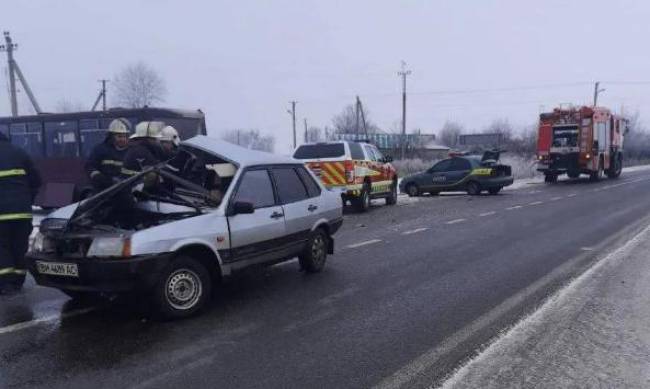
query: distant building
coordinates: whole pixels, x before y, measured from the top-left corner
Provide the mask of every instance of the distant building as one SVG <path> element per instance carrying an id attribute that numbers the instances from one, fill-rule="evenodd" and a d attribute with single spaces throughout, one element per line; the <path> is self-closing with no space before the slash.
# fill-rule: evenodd
<path id="1" fill-rule="evenodd" d="M 494 148 L 498 148 L 504 144 L 505 138 L 503 134 L 499 133 L 481 133 L 479 134 L 467 134 L 459 135 L 458 140 L 458 147 L 464 149 L 474 149 L 478 148 L 483 149 Z"/>
<path id="2" fill-rule="evenodd" d="M 406 158 L 420 158 L 428 160 L 444 158 L 449 151 L 448 147 L 435 144 L 436 134 L 408 134 L 403 138 L 401 134 L 394 134 L 376 133 L 374 134 L 368 134 L 368 136 L 352 134 L 332 134 L 332 140 L 361 141 L 367 141 L 377 146 L 384 154 L 398 157 L 401 149 L 401 141 L 405 138 L 406 148 Z"/>

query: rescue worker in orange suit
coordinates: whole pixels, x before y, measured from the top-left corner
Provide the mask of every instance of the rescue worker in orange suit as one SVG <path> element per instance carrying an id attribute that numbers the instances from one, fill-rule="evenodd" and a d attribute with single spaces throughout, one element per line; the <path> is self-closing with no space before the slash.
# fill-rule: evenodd
<path id="1" fill-rule="evenodd" d="M 23 264 L 24 256 L 28 249 L 30 236 L 32 231 L 32 205 L 41 183 L 40 176 L 31 159 L 25 151 L 12 145 L 7 137 L 0 132 L 0 295 L 9 295 L 18 293 L 21 289 L 25 280 L 26 272 Z"/>
<path id="2" fill-rule="evenodd" d="M 97 193 L 113 185 L 117 179 L 121 179 L 121 172 L 125 155 L 127 151 L 129 134 L 131 125 L 127 119 L 119 118 L 112 121 L 109 126 L 107 135 L 105 140 L 93 149 L 86 163 L 86 170 L 94 190 Z"/>

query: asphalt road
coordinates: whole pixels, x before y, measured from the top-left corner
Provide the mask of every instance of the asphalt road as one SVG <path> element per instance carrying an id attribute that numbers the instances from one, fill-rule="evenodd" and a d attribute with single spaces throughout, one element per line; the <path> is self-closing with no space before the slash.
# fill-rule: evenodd
<path id="1" fill-rule="evenodd" d="M 438 384 L 461 363 L 474 355 L 481 347 L 541 304 L 544 299 L 645 225 L 650 214 L 650 171 L 625 172 L 620 179 L 591 184 L 584 179 L 550 186 L 540 184 L 503 192 L 498 196 L 451 195 L 401 200 L 399 206 L 385 207 L 380 200 L 367 215 L 347 214 L 343 228 L 337 235 L 337 251 L 322 274 L 308 275 L 299 272 L 295 261 L 241 276 L 222 285 L 209 309 L 201 316 L 185 321 L 161 323 L 147 319 L 146 308 L 125 300 L 97 306 L 75 305 L 58 292 L 28 284 L 24 295 L 0 299 L 0 388 L 173 388 L 234 387 L 251 388 L 306 388 L 427 387 Z"/>

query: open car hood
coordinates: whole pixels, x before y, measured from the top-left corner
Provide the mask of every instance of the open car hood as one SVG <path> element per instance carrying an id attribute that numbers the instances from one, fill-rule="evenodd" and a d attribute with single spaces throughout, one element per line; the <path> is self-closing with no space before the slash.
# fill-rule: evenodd
<path id="1" fill-rule="evenodd" d="M 141 172 L 118 183 L 91 197 L 79 202 L 76 208 L 70 217 L 66 226 L 66 230 L 78 221 L 88 215 L 102 206 L 119 194 L 125 191 L 132 191 L 137 185 L 142 184 L 146 175 L 150 173 L 155 173 L 160 175 L 166 180 L 172 181 L 178 188 L 182 188 L 192 192 L 200 198 L 200 202 L 192 202 L 170 192 L 166 198 L 158 198 L 159 201 L 167 201 L 189 206 L 195 209 L 200 213 L 200 208 L 213 205 L 209 197 L 209 191 L 201 186 L 175 175 L 167 170 L 167 161 L 151 167 L 146 168 Z"/>
<path id="2" fill-rule="evenodd" d="M 501 151 L 499 150 L 486 150 L 488 151 L 484 151 L 481 161 L 482 164 L 494 164 L 498 162 L 500 158 Z"/>

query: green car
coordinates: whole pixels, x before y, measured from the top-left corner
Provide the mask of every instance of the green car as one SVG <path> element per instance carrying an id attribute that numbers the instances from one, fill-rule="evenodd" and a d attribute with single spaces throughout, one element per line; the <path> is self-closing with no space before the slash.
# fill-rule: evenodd
<path id="1" fill-rule="evenodd" d="M 512 171 L 510 166 L 498 163 L 499 152 L 487 152 L 482 156 L 459 156 L 446 159 L 438 162 L 426 171 L 404 178 L 400 183 L 400 191 L 412 197 L 427 193 L 436 195 L 444 191 L 465 191 L 471 195 L 479 195 L 483 190 L 492 195 L 498 194 L 502 188 L 513 183 Z"/>

